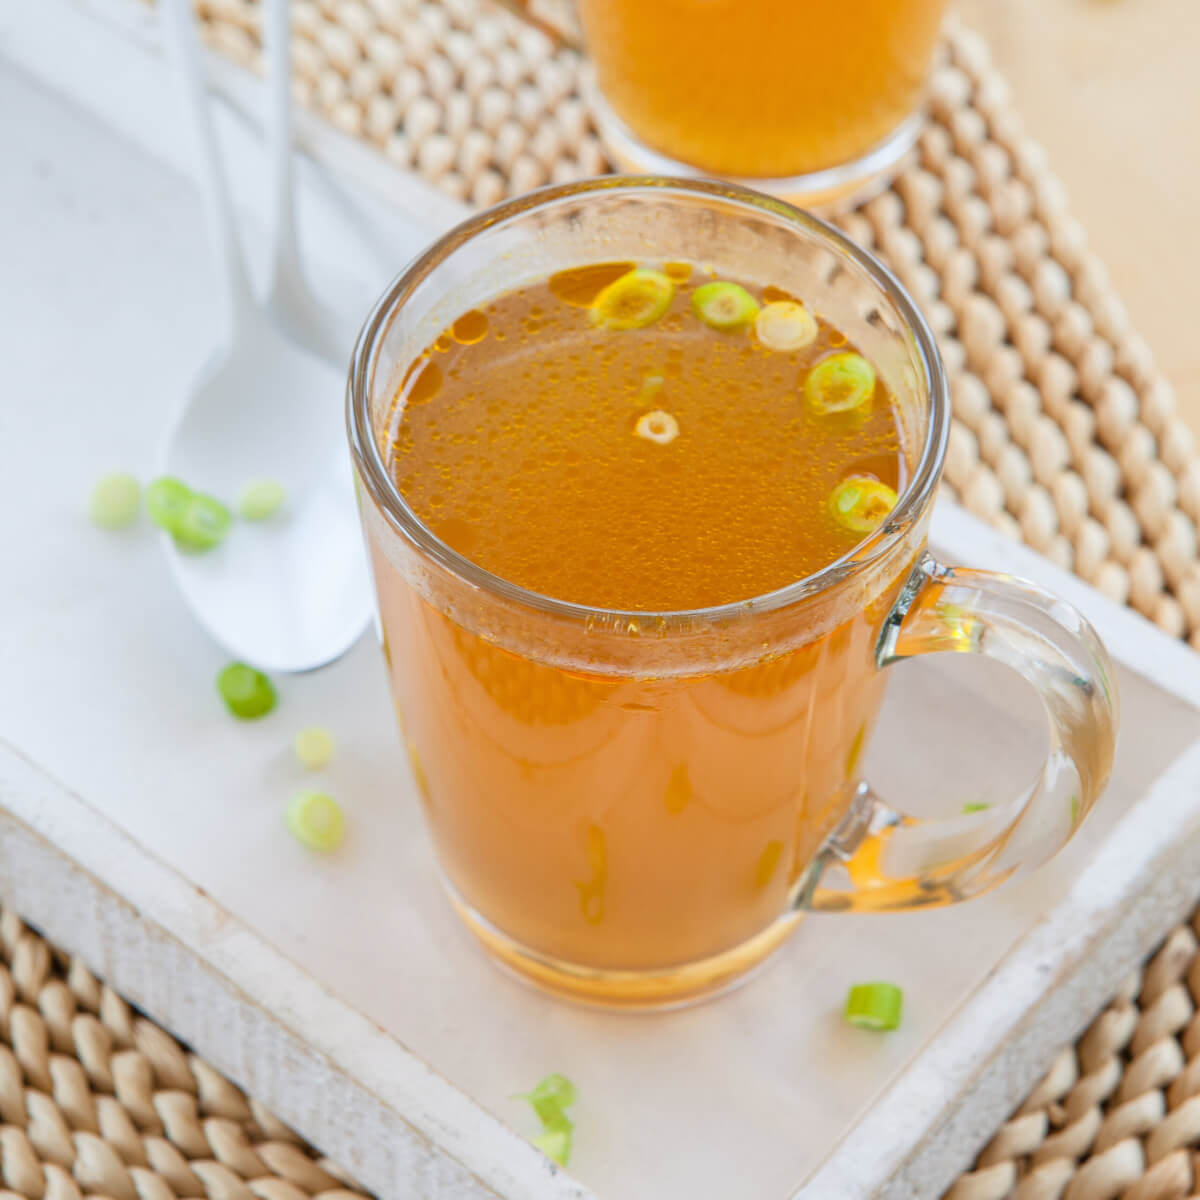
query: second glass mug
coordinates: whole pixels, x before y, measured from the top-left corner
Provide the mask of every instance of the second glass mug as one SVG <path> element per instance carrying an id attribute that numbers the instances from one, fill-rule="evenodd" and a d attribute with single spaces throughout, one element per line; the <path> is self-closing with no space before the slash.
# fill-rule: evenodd
<path id="1" fill-rule="evenodd" d="M 636 0 L 503 0 L 505 5 L 560 40 L 586 50 L 596 73 L 589 97 L 605 145 L 620 170 L 642 173 L 724 177 L 809 206 L 845 201 L 885 182 L 915 139 L 920 127 L 919 111 L 948 0 Z"/>
<path id="2" fill-rule="evenodd" d="M 947 383 L 931 331 L 901 286 L 876 260 L 815 217 L 732 184 L 611 178 L 535 192 L 469 219 L 410 265 L 381 299 L 359 335 L 348 388 L 348 422 L 392 688 L 418 788 L 452 900 L 464 920 L 497 960 L 563 995 L 616 1006 L 672 1005 L 722 988 L 781 945 L 803 911 L 894 911 L 966 900 L 1047 859 L 1074 833 L 1108 780 L 1114 751 L 1117 699 L 1110 661 L 1079 613 L 1035 586 L 993 573 L 941 566 L 926 551 L 927 529 L 950 421 Z M 700 260 L 722 276 L 771 284 L 805 300 L 875 363 L 897 401 L 908 460 L 908 482 L 886 523 L 844 558 L 776 592 L 709 609 L 671 612 L 601 610 L 538 595 L 483 570 L 439 541 L 415 516 L 388 473 L 387 451 L 405 371 L 456 316 L 510 289 L 589 262 Z M 1049 717 L 1050 751 L 1037 783 L 1005 805 L 941 820 L 915 820 L 890 808 L 858 775 L 891 663 L 931 651 L 980 654 L 1007 664 L 1033 684 Z"/>

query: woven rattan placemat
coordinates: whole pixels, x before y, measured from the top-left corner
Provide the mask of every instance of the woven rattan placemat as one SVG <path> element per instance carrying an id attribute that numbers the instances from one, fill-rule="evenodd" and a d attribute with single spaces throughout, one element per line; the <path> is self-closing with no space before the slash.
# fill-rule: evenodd
<path id="1" fill-rule="evenodd" d="M 0 1200 L 171 1200 L 175 1197 L 208 1197 L 212 1200 L 363 1200 L 343 1172 L 311 1149 L 277 1119 L 101 983 L 85 965 L 53 948 L 10 911 L 0 909 Z"/>
<path id="2" fill-rule="evenodd" d="M 1200 965 L 1200 909 L 1188 923 L 1175 928 L 1143 968 L 1130 977 L 1077 1043 L 1061 1052 L 1044 1078 L 979 1156 L 975 1169 L 960 1178 L 945 1200 L 1118 1200 L 1173 1200 L 1200 1195 Z"/>
<path id="3" fill-rule="evenodd" d="M 893 188 L 840 220 L 847 232 L 888 260 L 930 317 L 953 379 L 955 412 L 944 486 L 966 507 L 1200 649 L 1200 582 L 1195 529 L 1200 517 L 1200 456 L 1144 339 L 1133 331 L 1039 147 L 1027 138 L 979 37 L 954 25 L 932 87 L 931 118 L 912 163 Z M 216 1200 L 352 1200 L 345 1176 L 207 1065 L 5 911 L 0 928 L 0 1198 L 151 1200 L 206 1196 Z M 292 0 L 296 97 L 349 136 L 373 142 L 390 162 L 428 177 L 454 197 L 482 205 L 548 181 L 568 181 L 609 167 L 580 96 L 577 57 L 476 0 Z M 1200 955 L 1193 927 L 1181 926 L 1050 1072 L 949 1194 L 952 1200 L 1165 1200 L 1200 1193 Z M 234 61 L 257 70 L 259 14 L 256 0 L 197 0 L 208 41 Z"/>

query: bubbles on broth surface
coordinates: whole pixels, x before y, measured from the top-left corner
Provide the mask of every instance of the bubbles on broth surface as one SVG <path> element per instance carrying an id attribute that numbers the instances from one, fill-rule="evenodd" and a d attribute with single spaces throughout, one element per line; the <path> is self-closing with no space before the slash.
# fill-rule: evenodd
<path id="1" fill-rule="evenodd" d="M 727 280 L 681 261 L 663 264 L 591 263 L 499 297 L 459 317 L 408 372 L 397 399 L 400 418 L 387 452 L 395 479 L 416 513 L 447 544 L 486 569 L 540 594 L 605 608 L 671 611 L 749 599 L 802 578 L 845 554 L 886 517 L 905 481 L 904 454 L 892 398 L 869 362 L 817 313 L 781 289 Z M 848 500 L 847 480 L 858 480 L 857 504 Z"/>

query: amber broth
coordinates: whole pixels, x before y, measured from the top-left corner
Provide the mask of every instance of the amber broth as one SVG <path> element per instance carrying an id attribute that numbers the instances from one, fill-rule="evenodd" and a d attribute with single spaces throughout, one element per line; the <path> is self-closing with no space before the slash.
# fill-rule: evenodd
<path id="1" fill-rule="evenodd" d="M 490 641 L 445 615 L 403 580 L 377 545 L 373 551 L 391 679 L 415 774 L 448 879 L 464 902 L 510 938 L 551 958 L 597 968 L 643 969 L 701 960 L 737 945 L 769 925 L 847 804 L 881 695 L 874 642 L 901 579 L 888 580 L 862 611 L 783 654 L 764 644 L 760 662 L 650 680 L 593 664 L 565 670 Z M 667 312 L 645 329 L 597 328 L 589 303 L 632 264 L 607 264 L 570 272 L 502 296 L 460 318 L 415 361 L 396 395 L 386 456 L 400 490 L 421 521 L 447 544 L 484 569 L 534 592 L 598 609 L 661 612 L 749 600 L 807 576 L 850 551 L 863 535 L 840 526 L 829 508 L 830 493 L 846 476 L 869 475 L 900 491 L 906 467 L 894 403 L 882 381 L 854 412 L 818 415 L 803 401 L 802 384 L 815 362 L 853 348 L 823 319 L 812 344 L 790 353 L 763 347 L 751 327 L 719 332 L 695 317 L 689 298 L 709 276 L 684 264 L 659 264 L 678 284 Z M 679 432 L 665 444 L 638 435 L 638 420 L 651 410 L 670 414 Z M 783 294 L 746 285 L 760 304 Z"/>
<path id="2" fill-rule="evenodd" d="M 679 283 L 667 313 L 647 329 L 596 329 L 585 302 L 630 264 L 615 264 L 523 288 L 461 318 L 416 364 L 398 398 L 404 411 L 388 455 L 396 483 L 418 517 L 447 544 L 496 575 L 543 595 L 600 608 L 664 611 L 707 607 L 756 597 L 803 578 L 848 552 L 863 536 L 830 518 L 827 499 L 846 475 L 870 474 L 897 489 L 903 459 L 894 409 L 883 385 L 865 410 L 837 416 L 819 415 L 803 402 L 799 387 L 811 365 L 848 343 L 823 320 L 811 345 L 790 354 L 765 348 L 747 328 L 726 332 L 710 329 L 690 311 L 690 295 L 709 278 L 698 270 Z M 638 418 L 661 410 L 677 421 L 679 434 L 666 446 L 636 435 Z"/>
<path id="3" fill-rule="evenodd" d="M 917 107 L 932 56 L 946 0 L 657 0 L 580 0 L 580 11 L 601 89 L 617 113 L 642 141 L 671 157 L 718 174 L 752 177 L 788 177 L 856 160 L 886 138 Z"/>

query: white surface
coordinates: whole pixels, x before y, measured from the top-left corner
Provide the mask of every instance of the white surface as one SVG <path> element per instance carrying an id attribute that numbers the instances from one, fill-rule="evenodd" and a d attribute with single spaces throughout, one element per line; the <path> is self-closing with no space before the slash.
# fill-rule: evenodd
<path id="1" fill-rule="evenodd" d="M 259 725 L 236 725 L 222 712 L 211 682 L 225 659 L 184 614 L 151 534 L 101 535 L 81 515 L 94 476 L 120 466 L 147 473 L 173 397 L 201 358 L 215 317 L 214 280 L 197 236 L 198 201 L 179 179 L 0 66 L 0 115 L 0 151 L 1 356 L 7 393 L 0 405 L 0 536 L 7 551 L 0 613 L 0 735 L 84 797 L 339 996 L 520 1133 L 534 1133 L 531 1117 L 508 1097 L 550 1070 L 566 1071 L 581 1088 L 573 1174 L 608 1198 L 783 1197 L 800 1184 L 1017 940 L 1064 895 L 1100 837 L 1198 730 L 1195 714 L 1123 670 L 1125 727 L 1139 730 L 1138 754 L 1122 754 L 1110 793 L 1076 845 L 1036 877 L 965 908 L 902 916 L 811 918 L 762 976 L 725 1000 L 673 1016 L 633 1017 L 584 1012 L 540 997 L 495 972 L 469 942 L 441 898 L 395 736 L 378 651 L 365 642 L 330 670 L 283 682 L 281 709 Z M 898 800 L 926 793 L 947 812 L 1010 786 L 1032 765 L 1035 737 L 1005 683 L 978 664 L 899 667 L 871 768 Z M 282 833 L 282 805 L 302 780 L 287 748 L 294 730 L 313 721 L 333 727 L 341 749 L 328 781 L 347 809 L 352 834 L 342 855 L 312 859 Z M 847 983 L 866 976 L 892 978 L 906 987 L 908 1015 L 900 1033 L 882 1038 L 844 1028 L 836 1017 Z M 402 264 L 395 249 L 372 256 L 359 242 L 354 267 L 376 288 Z M 148 122 L 169 127 L 169 96 L 145 107 Z M 989 738 L 988 764 L 1005 763 L 1013 772 L 982 771 L 974 739 Z M 982 537 L 973 564 L 1003 552 Z M 330 231 L 322 246 L 353 246 Z M 930 787 L 929 763 L 944 777 Z"/>
<path id="2" fill-rule="evenodd" d="M 109 981 L 120 981 L 121 995 L 154 1017 L 169 1015 L 173 1030 L 218 1069 L 239 1080 L 257 1101 L 265 1097 L 297 1128 L 317 1131 L 324 1146 L 337 1145 L 340 1163 L 377 1195 L 412 1200 L 591 1200 L 588 1193 L 408 1052 L 380 1027 L 358 1014 L 82 800 L 0 743 L 0 877 L 4 898 L 59 947 L 69 947 Z"/>

